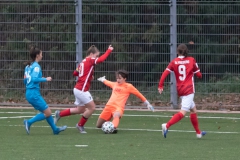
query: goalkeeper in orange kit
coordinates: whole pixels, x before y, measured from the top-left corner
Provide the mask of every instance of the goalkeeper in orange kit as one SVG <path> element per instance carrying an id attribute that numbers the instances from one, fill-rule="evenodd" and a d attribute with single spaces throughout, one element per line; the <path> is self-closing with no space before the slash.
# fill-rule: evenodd
<path id="1" fill-rule="evenodd" d="M 113 118 L 112 122 L 114 126 L 115 129 L 113 133 L 117 133 L 117 128 L 119 124 L 119 121 L 122 116 L 124 112 L 126 102 L 131 93 L 132 94 L 133 94 L 143 101 L 144 103 L 148 108 L 150 110 L 154 111 L 153 107 L 139 91 L 131 84 L 126 82 L 126 80 L 128 77 L 128 72 L 124 70 L 120 70 L 116 72 L 116 78 L 117 82 L 112 82 L 105 79 L 105 76 L 98 78 L 99 79 L 97 80 L 102 82 L 109 87 L 112 88 L 112 94 L 110 98 L 105 107 L 100 115 L 96 124 L 97 128 L 101 128 L 103 123 L 107 121 L 109 121 Z"/>

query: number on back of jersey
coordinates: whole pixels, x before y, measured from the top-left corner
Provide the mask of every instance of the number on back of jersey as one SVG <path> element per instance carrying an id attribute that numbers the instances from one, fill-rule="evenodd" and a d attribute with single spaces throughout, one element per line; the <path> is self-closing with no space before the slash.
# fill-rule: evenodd
<path id="1" fill-rule="evenodd" d="M 178 67 L 178 71 L 180 75 L 179 78 L 181 81 L 184 81 L 186 77 L 186 66 L 184 65 L 179 65 Z"/>

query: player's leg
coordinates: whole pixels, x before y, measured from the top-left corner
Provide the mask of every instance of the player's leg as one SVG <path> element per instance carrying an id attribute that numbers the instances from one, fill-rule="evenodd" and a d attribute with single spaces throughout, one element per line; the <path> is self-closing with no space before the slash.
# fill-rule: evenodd
<path id="1" fill-rule="evenodd" d="M 28 91 L 27 89 L 26 94 L 26 98 L 29 103 L 37 110 L 39 110 L 47 108 L 47 105 L 46 104 L 42 104 L 42 102 L 40 98 L 41 96 L 38 92 L 34 93 L 36 92 Z M 47 118 L 46 117 L 42 112 L 35 115 L 35 116 L 30 119 L 26 120 L 25 118 L 24 122 L 25 128 L 28 135 L 30 132 L 30 126 L 34 123 L 38 121 L 41 121 Z M 46 106 L 43 106 L 44 105 Z"/>
<path id="2" fill-rule="evenodd" d="M 104 122 L 106 122 L 106 120 L 99 117 L 97 121 L 96 126 L 97 128 L 101 128 Z"/>
<path id="3" fill-rule="evenodd" d="M 112 122 L 114 126 L 114 132 L 112 133 L 117 133 L 117 128 L 119 124 L 120 120 L 120 118 L 121 118 L 123 113 L 120 111 L 115 111 L 113 114 L 113 118 Z"/>
<path id="4" fill-rule="evenodd" d="M 101 128 L 103 123 L 110 120 L 112 117 L 112 113 L 110 109 L 106 106 L 105 107 L 101 113 L 97 121 L 96 126 L 97 128 Z"/>
<path id="5" fill-rule="evenodd" d="M 39 113 L 37 114 L 33 117 L 32 118 L 27 120 L 29 127 L 34 123 L 38 121 L 41 121 L 47 118 L 46 117 L 44 114 L 45 113 Z M 34 108 L 36 108 L 35 106 Z"/>
<path id="6" fill-rule="evenodd" d="M 30 128 L 32 124 L 38 121 L 41 121 L 47 118 L 45 116 L 43 113 L 39 113 L 37 114 L 33 117 L 32 118 L 27 120 L 25 119 L 24 118 L 24 123 L 23 121 L 27 134 L 30 134 Z"/>
<path id="7" fill-rule="evenodd" d="M 25 129 L 29 135 L 30 127 L 31 125 L 36 122 L 39 121 L 46 119 L 49 124 L 51 127 L 55 135 L 62 131 L 66 129 L 66 126 L 65 126 L 58 128 L 55 126 L 52 115 L 51 111 L 44 99 L 43 100 L 42 96 L 36 93 L 35 95 L 34 93 L 32 97 L 27 99 L 34 107 L 35 109 L 40 111 L 41 113 L 38 114 L 32 118 L 28 120 L 24 120 Z"/>
<path id="8" fill-rule="evenodd" d="M 180 111 L 178 113 L 174 114 L 174 116 L 166 123 L 162 124 L 162 133 L 165 138 L 166 138 L 167 132 L 168 134 L 168 129 L 173 125 L 180 121 L 183 117 L 184 119 L 184 117 L 188 111 L 189 111 L 191 102 L 188 100 L 187 96 L 183 96 L 179 98 L 183 99 L 182 100 L 181 105 L 182 106 Z"/>
<path id="9" fill-rule="evenodd" d="M 175 114 L 174 115 L 166 124 L 167 129 L 171 127 L 173 125 L 178 122 L 185 116 L 186 112 L 187 111 L 181 110 L 177 113 Z"/>
<path id="10" fill-rule="evenodd" d="M 82 94 L 83 94 L 85 93 L 81 91 L 75 88 L 74 87 L 73 91 L 75 98 L 75 100 L 74 104 L 78 107 L 74 108 L 69 108 L 61 111 L 57 110 L 55 111 L 54 122 L 55 124 L 59 121 L 61 117 L 69 116 L 71 115 L 84 113 L 86 108 L 84 104 L 81 103 L 82 99 L 83 99 Z"/>
<path id="11" fill-rule="evenodd" d="M 194 101 L 192 105 L 193 106 L 190 110 L 190 120 L 192 124 L 192 125 L 194 128 L 195 129 L 197 138 L 200 138 L 206 134 L 206 133 L 205 131 L 201 131 L 199 128 L 199 125 L 197 115 L 197 111 Z"/>
<path id="12" fill-rule="evenodd" d="M 38 100 L 38 110 L 42 112 L 46 118 L 46 120 L 51 127 L 53 131 L 54 134 L 58 134 L 62 131 L 63 131 L 68 127 L 66 126 L 58 127 L 54 124 L 54 120 L 53 119 L 51 110 L 48 106 L 46 102 L 42 97 L 41 95 Z"/>
<path id="13" fill-rule="evenodd" d="M 85 128 L 84 130 L 84 126 L 88 119 L 93 113 L 95 110 L 95 104 L 91 95 L 88 91 L 87 92 L 83 92 L 81 93 L 81 97 L 78 97 L 78 98 L 81 102 L 81 104 L 84 104 L 86 108 L 86 109 L 82 115 L 82 116 L 79 121 L 77 125 L 76 124 L 77 129 L 81 132 L 79 133 L 86 133 Z M 75 95 L 76 97 L 76 94 Z"/>
<path id="14" fill-rule="evenodd" d="M 54 134 L 58 134 L 63 131 L 67 128 L 67 126 L 57 127 L 54 122 L 54 120 L 52 116 L 52 113 L 49 107 L 46 108 L 46 109 L 42 111 L 44 114 L 46 118 L 46 120 L 51 127 L 53 131 Z"/>
<path id="15" fill-rule="evenodd" d="M 123 111 L 119 109 L 114 110 L 116 109 L 112 110 L 113 117 L 113 121 L 111 122 L 114 124 L 115 130 L 118 126 L 120 121 L 121 116 L 122 118 L 123 112 Z"/>
<path id="16" fill-rule="evenodd" d="M 95 103 L 92 101 L 86 104 L 85 105 L 86 109 L 87 108 L 83 114 L 82 115 L 82 116 L 79 121 L 76 125 L 76 127 L 80 132 L 81 133 L 87 133 L 84 128 L 85 123 L 87 122 L 89 117 L 92 115 L 95 110 Z"/>
<path id="17" fill-rule="evenodd" d="M 165 138 L 166 138 L 166 136 L 168 132 L 168 130 L 170 127 L 171 126 L 175 124 L 181 120 L 185 115 L 186 114 L 184 110 L 183 112 L 181 109 L 181 111 L 175 114 L 174 115 L 167 123 L 162 124 L 162 133 Z"/>
<path id="18" fill-rule="evenodd" d="M 114 111 L 112 123 L 114 124 L 114 128 L 116 129 L 118 127 L 121 115 L 121 113 L 117 111 L 115 113 Z"/>
<path id="19" fill-rule="evenodd" d="M 83 104 L 82 106 L 78 106 L 74 108 L 69 108 L 61 111 L 57 110 L 55 112 L 54 121 L 55 125 L 60 119 L 61 118 L 67 116 L 78 114 L 81 114 L 85 112 L 86 108 Z M 80 103 L 75 102 L 76 105 L 76 103 L 78 104 Z"/>

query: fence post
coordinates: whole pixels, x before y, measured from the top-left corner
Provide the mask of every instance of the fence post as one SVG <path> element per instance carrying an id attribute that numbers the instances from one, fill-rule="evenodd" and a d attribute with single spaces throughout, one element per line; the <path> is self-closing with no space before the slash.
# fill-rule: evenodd
<path id="1" fill-rule="evenodd" d="M 174 60 L 172 59 L 176 58 L 177 53 L 176 48 L 177 50 L 177 9 L 176 4 L 177 6 L 176 0 L 171 0 L 169 1 L 170 13 L 170 60 Z M 177 102 L 177 98 L 176 81 L 174 73 L 171 73 L 170 81 L 171 85 L 171 91 L 170 89 L 171 97 L 171 104 L 174 109 L 177 109 L 178 107 Z"/>
<path id="2" fill-rule="evenodd" d="M 82 45 L 82 0 L 75 0 L 75 9 L 76 25 L 76 43 L 75 41 L 76 45 L 76 68 L 78 64 L 78 63 L 82 61 L 82 50 L 83 52 Z"/>

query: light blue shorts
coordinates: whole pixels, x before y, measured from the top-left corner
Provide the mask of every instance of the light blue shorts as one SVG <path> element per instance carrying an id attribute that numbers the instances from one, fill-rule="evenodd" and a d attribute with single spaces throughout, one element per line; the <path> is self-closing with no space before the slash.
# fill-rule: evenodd
<path id="1" fill-rule="evenodd" d="M 27 89 L 26 92 L 26 98 L 29 103 L 37 110 L 38 110 L 42 112 L 48 108 L 48 106 L 46 102 L 41 95 L 39 89 Z"/>

